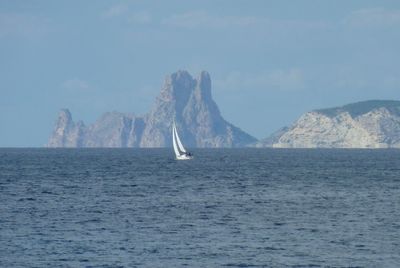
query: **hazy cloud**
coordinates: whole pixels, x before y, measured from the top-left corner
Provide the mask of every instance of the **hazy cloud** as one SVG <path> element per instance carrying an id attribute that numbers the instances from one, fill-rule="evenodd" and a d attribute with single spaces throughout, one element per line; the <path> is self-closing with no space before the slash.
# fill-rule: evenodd
<path id="1" fill-rule="evenodd" d="M 49 26 L 48 20 L 37 16 L 29 15 L 14 13 L 0 13 L 0 38 L 8 36 L 13 36 L 30 38 L 34 38 L 39 37 L 46 33 L 49 29 L 48 24 Z"/>
<path id="2" fill-rule="evenodd" d="M 390 10 L 383 8 L 369 8 L 365 9 L 361 9 L 353 12 L 350 16 L 345 19 L 345 24 L 355 27 L 383 26 L 387 26 L 400 25 L 400 10 Z"/>
<path id="3" fill-rule="evenodd" d="M 133 11 L 126 5 L 117 5 L 112 7 L 111 7 L 106 11 L 102 14 L 102 17 L 106 19 L 119 18 L 127 22 L 137 24 L 146 24 L 151 23 L 152 19 L 152 18 L 151 14 L 146 11 Z"/>
<path id="4" fill-rule="evenodd" d="M 82 80 L 78 78 L 74 78 L 64 81 L 62 84 L 62 88 L 63 88 L 69 91 L 87 91 L 91 89 L 93 89 L 92 88 L 88 82 L 84 80 Z"/>
<path id="5" fill-rule="evenodd" d="M 177 14 L 163 20 L 162 24 L 170 26 L 180 27 L 185 28 L 216 28 L 220 29 L 232 27 L 244 27 L 254 25 L 267 23 L 269 21 L 267 19 L 250 16 L 245 16 L 241 17 L 237 16 L 221 16 L 213 15 L 204 11 L 192 11 L 181 14 Z"/>
<path id="6" fill-rule="evenodd" d="M 191 29 L 201 28 L 208 29 L 218 29 L 222 30 L 227 29 L 258 29 L 265 31 L 275 30 L 280 31 L 304 29 L 308 30 L 311 29 L 320 29 L 326 27 L 326 23 L 322 21 L 292 20 L 285 20 L 271 19 L 266 17 L 252 16 L 222 16 L 213 14 L 203 11 L 191 11 L 185 13 L 173 15 L 161 21 L 161 25 Z"/>
<path id="7" fill-rule="evenodd" d="M 128 16 L 128 21 L 134 23 L 143 24 L 147 24 L 151 22 L 152 21 L 152 17 L 151 16 L 148 12 L 144 11 L 139 11 L 141 12 L 136 12 Z"/>
<path id="8" fill-rule="evenodd" d="M 298 69 L 289 69 L 287 70 L 277 70 L 265 71 L 260 73 L 252 74 L 237 72 L 233 72 L 223 79 L 215 81 L 215 88 L 217 89 L 229 91 L 234 91 L 241 90 L 239 91 L 256 90 L 272 90 L 289 91 L 302 90 L 305 86 L 305 79 L 302 70 Z"/>
<path id="9" fill-rule="evenodd" d="M 120 4 L 111 7 L 102 14 L 102 17 L 105 18 L 111 18 L 120 16 L 128 12 L 128 8 L 126 5 Z"/>

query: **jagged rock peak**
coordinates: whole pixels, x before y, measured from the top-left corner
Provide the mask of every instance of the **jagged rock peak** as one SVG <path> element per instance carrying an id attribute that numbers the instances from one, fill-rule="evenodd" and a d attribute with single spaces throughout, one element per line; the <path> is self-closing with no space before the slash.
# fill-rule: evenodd
<path id="1" fill-rule="evenodd" d="M 219 111 L 212 99 L 211 90 L 211 81 L 209 73 L 205 71 L 200 72 L 196 79 L 191 76 L 186 70 L 180 70 L 171 74 L 166 77 L 160 93 L 149 115 L 151 117 L 157 117 L 163 121 L 166 120 L 165 116 L 170 117 L 168 120 L 172 122 L 173 116 L 182 117 L 185 108 L 188 112 L 188 108 L 195 106 L 199 107 L 201 103 L 212 108 L 215 112 L 219 113 Z"/>
<path id="2" fill-rule="evenodd" d="M 59 117 L 61 117 L 72 118 L 71 114 L 69 110 L 70 109 L 64 108 L 62 109 L 60 109 L 59 113 Z"/>
<path id="3" fill-rule="evenodd" d="M 202 71 L 195 80 L 187 71 L 179 71 L 168 76 L 166 79 L 160 94 L 150 113 L 146 116 L 146 125 L 140 145 L 142 147 L 160 147 L 171 146 L 172 141 L 171 136 L 171 125 L 174 120 L 177 124 L 181 137 L 189 147 L 235 147 L 244 146 L 257 140 L 238 128 L 225 121 L 221 115 L 217 105 L 212 99 L 211 90 L 211 81 L 210 76 L 207 71 Z"/>
<path id="4" fill-rule="evenodd" d="M 83 122 L 79 121 L 76 125 L 72 120 L 72 116 L 68 109 L 61 109 L 58 116 L 53 133 L 47 145 L 49 147 L 81 147 L 82 138 L 85 126 L 84 126 Z"/>
<path id="5" fill-rule="evenodd" d="M 182 90 L 189 91 L 193 91 L 197 87 L 203 90 L 210 92 L 211 90 L 211 81 L 209 73 L 206 71 L 201 71 L 197 79 L 193 78 L 188 71 L 184 70 L 180 70 L 167 76 L 165 79 L 162 91 L 168 91 L 174 94 L 175 97 L 183 93 Z"/>
<path id="6" fill-rule="evenodd" d="M 183 70 L 180 70 L 166 77 L 159 98 L 162 101 L 171 101 L 175 99 L 183 99 L 183 101 L 188 98 L 188 97 L 195 86 L 196 82 L 188 72 Z"/>
<path id="7" fill-rule="evenodd" d="M 209 73 L 205 71 L 202 71 L 196 80 L 196 91 L 198 91 L 196 95 L 196 97 L 201 98 L 207 101 L 208 101 L 212 100 L 211 89 L 211 81 Z"/>
<path id="8" fill-rule="evenodd" d="M 168 76 L 171 80 L 172 81 L 178 81 L 193 80 L 193 79 L 189 72 L 185 70 L 178 70 L 178 71 L 173 73 Z"/>
<path id="9" fill-rule="evenodd" d="M 72 116 L 69 110 L 65 108 L 59 111 L 58 118 L 58 123 L 63 123 L 68 124 L 66 123 L 72 122 Z"/>

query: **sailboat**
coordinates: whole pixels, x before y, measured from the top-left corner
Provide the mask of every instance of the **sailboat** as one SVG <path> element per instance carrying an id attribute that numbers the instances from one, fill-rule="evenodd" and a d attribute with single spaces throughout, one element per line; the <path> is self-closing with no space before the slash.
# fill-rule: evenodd
<path id="1" fill-rule="evenodd" d="M 172 131 L 173 146 L 177 161 L 178 160 L 188 160 L 193 159 L 193 156 L 190 154 L 192 153 L 187 152 L 183 146 L 181 141 L 178 135 L 175 123 L 174 121 Z"/>

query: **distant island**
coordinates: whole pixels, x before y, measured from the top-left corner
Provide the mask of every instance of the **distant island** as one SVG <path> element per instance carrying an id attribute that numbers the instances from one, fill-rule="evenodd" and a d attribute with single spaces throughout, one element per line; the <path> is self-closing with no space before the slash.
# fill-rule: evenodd
<path id="1" fill-rule="evenodd" d="M 69 109 L 61 109 L 54 130 L 48 142 L 47 147 L 172 147 L 172 124 L 175 120 L 181 137 L 189 147 L 243 147 L 258 140 L 222 118 L 217 105 L 212 98 L 211 89 L 211 80 L 209 74 L 204 71 L 195 79 L 186 71 L 178 71 L 166 77 L 164 84 L 150 112 L 142 116 L 138 116 L 116 112 L 107 112 L 93 124 L 86 126 L 82 121 L 74 122 Z"/>
<path id="2" fill-rule="evenodd" d="M 372 100 L 349 104 L 341 107 L 315 110 L 308 112 L 303 115 L 295 122 L 291 126 L 280 129 L 269 137 L 258 142 L 253 146 L 258 147 L 289 148 L 400 148 L 400 101 L 382 100 Z"/>
<path id="3" fill-rule="evenodd" d="M 218 107 L 212 98 L 211 89 L 211 80 L 209 75 L 205 70 L 195 79 L 186 71 L 178 71 L 166 77 L 164 84 L 152 108 L 147 114 L 140 116 L 115 112 L 108 112 L 103 115 L 93 124 L 86 126 L 82 121 L 74 122 L 69 109 L 61 109 L 54 130 L 48 142 L 47 147 L 168 147 L 172 146 L 171 130 L 173 121 L 175 121 L 183 139 L 189 147 L 211 148 L 232 147 L 313 148 L 400 148 L 400 101 L 384 100 L 373 100 L 354 103 L 339 107 L 315 110 L 305 113 L 290 126 L 281 128 L 270 136 L 259 141 L 239 128 L 228 122 L 222 117 Z"/>

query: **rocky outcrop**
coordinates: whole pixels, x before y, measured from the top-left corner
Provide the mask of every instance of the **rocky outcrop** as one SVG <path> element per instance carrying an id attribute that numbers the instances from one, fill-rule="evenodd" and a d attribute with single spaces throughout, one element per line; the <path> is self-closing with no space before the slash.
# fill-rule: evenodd
<path id="1" fill-rule="evenodd" d="M 208 72 L 202 72 L 197 79 L 193 79 L 187 71 L 179 71 L 166 78 L 163 88 L 153 107 L 146 118 L 146 126 L 143 133 L 143 137 L 140 143 L 141 147 L 157 147 L 170 146 L 172 141 L 171 132 L 171 123 L 175 119 L 181 137 L 189 147 L 237 147 L 244 146 L 256 140 L 255 139 L 223 119 L 218 108 L 211 95 L 211 81 Z"/>
<path id="2" fill-rule="evenodd" d="M 141 117 L 137 117 L 131 114 L 124 114 L 116 112 L 106 113 L 93 124 L 87 127 L 81 122 L 76 124 L 72 121 L 71 114 L 65 109 L 60 112 L 54 131 L 48 143 L 48 147 L 166 147 L 172 144 L 171 130 L 173 121 L 175 121 L 181 138 L 188 147 L 241 147 L 256 141 L 256 139 L 224 120 L 216 104 L 212 98 L 211 89 L 211 80 L 209 74 L 203 71 L 196 80 L 187 71 L 179 71 L 167 77 L 159 95 L 149 113 Z"/>
<path id="3" fill-rule="evenodd" d="M 75 123 L 73 122 L 71 114 L 68 109 L 62 109 L 59 114 L 52 136 L 50 138 L 47 147 L 82 147 L 85 135 L 86 129 L 85 124 L 81 121 Z"/>
<path id="4" fill-rule="evenodd" d="M 340 107 L 311 111 L 301 116 L 292 126 L 274 134 L 270 137 L 257 143 L 256 147 L 297 148 L 400 148 L 400 101 L 373 101 L 375 100 L 350 104 Z"/>
<path id="5" fill-rule="evenodd" d="M 143 131 L 143 119 L 130 114 L 125 114 L 117 112 L 110 112 L 106 113 L 92 125 L 87 130 L 82 147 L 137 147 Z"/>

